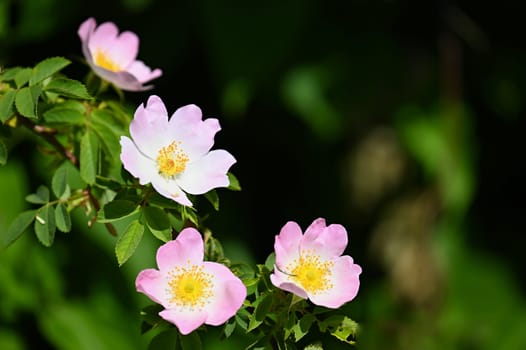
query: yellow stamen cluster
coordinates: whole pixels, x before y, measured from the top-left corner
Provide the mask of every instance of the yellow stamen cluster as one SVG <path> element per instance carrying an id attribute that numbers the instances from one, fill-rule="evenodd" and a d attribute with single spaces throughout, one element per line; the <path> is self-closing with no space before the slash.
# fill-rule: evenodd
<path id="1" fill-rule="evenodd" d="M 321 261 L 320 256 L 307 251 L 300 255 L 299 259 L 296 259 L 287 270 L 291 271 L 292 279 L 299 283 L 303 289 L 309 293 L 316 294 L 332 288 L 333 284 L 329 281 L 332 274 L 331 268 L 335 264 L 331 261 Z"/>
<path id="2" fill-rule="evenodd" d="M 188 261 L 188 267 L 177 267 L 169 273 L 171 278 L 168 283 L 169 289 L 168 291 L 171 296 L 170 302 L 179 307 L 188 307 L 192 309 L 199 309 L 204 307 L 211 297 L 213 297 L 213 290 L 212 275 L 203 271 L 203 265 L 191 265 Z"/>
<path id="3" fill-rule="evenodd" d="M 113 72 L 117 72 L 122 70 L 122 68 L 117 64 L 110 59 L 104 51 L 100 50 L 96 50 L 94 56 L 94 64 L 98 66 L 106 69 Z"/>
<path id="4" fill-rule="evenodd" d="M 171 178 L 181 173 L 186 169 L 186 165 L 189 159 L 185 152 L 179 148 L 181 142 L 174 141 L 169 145 L 162 148 L 159 151 L 156 159 L 159 171 L 162 176 L 169 178 Z"/>

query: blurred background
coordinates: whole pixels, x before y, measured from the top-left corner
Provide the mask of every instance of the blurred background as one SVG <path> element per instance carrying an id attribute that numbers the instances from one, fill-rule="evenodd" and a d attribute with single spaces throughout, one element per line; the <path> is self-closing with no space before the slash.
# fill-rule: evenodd
<path id="1" fill-rule="evenodd" d="M 121 30 L 132 30 L 141 38 L 139 58 L 151 67 L 164 69 L 152 92 L 126 93 L 132 111 L 152 93 L 162 96 L 170 113 L 183 104 L 196 103 L 207 117 L 219 117 L 222 127 L 214 147 L 228 149 L 239 161 L 231 170 L 240 180 L 243 192 L 220 190 L 221 208 L 207 222 L 233 262 L 261 263 L 272 250 L 274 236 L 289 219 L 306 228 L 315 218 L 324 217 L 328 223 L 341 223 L 348 229 L 350 242 L 347 251 L 363 268 L 359 296 L 344 308 L 361 326 L 357 349 L 526 349 L 525 176 L 524 148 L 526 77 L 526 52 L 522 24 L 524 8 L 520 1 L 481 2 L 477 1 L 318 0 L 222 1 L 121 0 L 117 1 L 0 0 L 0 66 L 32 66 L 46 57 L 61 55 L 76 61 L 64 71 L 79 80 L 88 72 L 82 61 L 77 27 L 88 17 L 115 22 Z M 58 236 L 53 248 L 45 248 L 29 233 L 0 254 L 0 349 L 145 349 L 147 339 L 140 336 L 139 309 L 150 302 L 133 289 L 137 271 L 154 265 L 154 252 L 160 241 L 144 239 L 137 253 L 119 270 L 113 253 L 114 241 L 100 226 L 88 230 L 78 223 L 73 233 Z M 24 138 L 10 142 L 9 164 L 0 168 L 0 230 L 4 232 L 17 213 L 28 207 L 23 198 L 46 179 L 43 159 Z M 210 328 L 203 339 L 205 349 L 241 349 L 246 344 L 241 336 L 219 343 L 217 329 Z M 326 340 L 328 349 L 346 348 L 343 344 Z"/>

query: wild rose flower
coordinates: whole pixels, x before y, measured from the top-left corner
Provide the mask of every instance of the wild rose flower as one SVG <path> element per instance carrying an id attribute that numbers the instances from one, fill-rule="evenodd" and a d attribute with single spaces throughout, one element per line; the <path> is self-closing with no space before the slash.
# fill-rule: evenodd
<path id="1" fill-rule="evenodd" d="M 347 232 L 343 226 L 336 224 L 326 226 L 324 218 L 319 218 L 310 225 L 303 236 L 300 226 L 295 222 L 288 222 L 276 237 L 274 246 L 276 258 L 274 272 L 270 276 L 271 281 L 276 287 L 295 294 L 301 297 L 310 299 L 312 303 L 330 308 L 338 308 L 355 297 L 359 288 L 359 276 L 362 270 L 360 266 L 353 263 L 353 259 L 349 255 L 341 256 L 348 244 Z"/>
<path id="2" fill-rule="evenodd" d="M 157 192 L 164 196 L 184 205 L 192 205 L 185 192 L 192 194 L 203 194 L 214 188 L 229 186 L 229 182 L 227 174 L 228 170 L 236 161 L 232 155 L 224 150 L 210 150 L 213 145 L 215 133 L 221 129 L 217 119 L 210 118 L 203 121 L 200 108 L 194 105 L 189 105 L 179 108 L 169 120 L 167 111 L 161 99 L 157 96 L 150 96 L 145 107 L 141 104 L 136 111 L 130 126 L 131 139 L 125 136 L 121 137 L 121 160 L 126 170 L 139 179 L 141 184 L 151 183 Z"/>
<path id="3" fill-rule="evenodd" d="M 176 325 L 182 334 L 188 334 L 203 324 L 213 325 L 215 326 L 223 324 L 239 310 L 246 296 L 246 289 L 241 280 L 237 277 L 225 266 L 219 263 L 203 261 L 204 251 L 204 244 L 200 234 L 195 228 L 186 228 L 180 232 L 176 240 L 170 241 L 160 247 L 157 252 L 156 259 L 159 270 L 153 269 L 147 269 L 140 272 L 136 279 L 136 289 L 157 303 L 161 304 L 165 309 L 159 313 L 162 318 Z"/>
<path id="4" fill-rule="evenodd" d="M 152 70 L 141 61 L 136 59 L 139 47 L 139 39 L 136 34 L 128 31 L 122 32 L 119 36 L 119 31 L 116 25 L 111 22 L 106 22 L 97 27 L 96 22 L 94 18 L 89 18 L 81 24 L 78 30 L 78 34 L 81 40 L 83 53 L 88 63 L 95 73 L 104 79 L 112 83 L 123 90 L 134 91 L 140 91 L 149 89 L 153 87 L 152 85 L 146 86 L 142 85 L 162 75 L 162 71 L 159 69 Z"/>

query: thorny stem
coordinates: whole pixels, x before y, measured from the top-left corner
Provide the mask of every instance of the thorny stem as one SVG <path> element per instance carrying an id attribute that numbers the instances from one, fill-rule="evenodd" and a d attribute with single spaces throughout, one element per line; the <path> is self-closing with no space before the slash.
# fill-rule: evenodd
<path id="1" fill-rule="evenodd" d="M 76 157 L 71 151 L 66 148 L 58 141 L 54 135 L 56 132 L 54 129 L 39 125 L 28 119 L 24 117 L 19 116 L 18 120 L 27 128 L 46 141 L 50 144 L 76 167 L 79 168 L 79 165 Z M 93 196 L 89 187 L 86 189 L 86 193 L 90 201 L 98 213 L 100 209 L 100 204 L 97 199 Z M 109 233 L 114 236 L 118 236 L 115 227 L 110 223 L 104 223 Z M 93 224 L 96 217 L 96 215 L 87 223 L 90 228 Z"/>

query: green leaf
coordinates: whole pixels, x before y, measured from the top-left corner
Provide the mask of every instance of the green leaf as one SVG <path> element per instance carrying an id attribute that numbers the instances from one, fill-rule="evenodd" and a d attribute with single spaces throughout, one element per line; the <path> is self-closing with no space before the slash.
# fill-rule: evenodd
<path id="1" fill-rule="evenodd" d="M 320 331 L 325 332 L 327 329 L 331 335 L 344 342 L 351 344 L 355 344 L 354 339 L 358 330 L 358 323 L 357 323 L 348 317 L 343 315 L 333 315 L 319 323 Z"/>
<path id="2" fill-rule="evenodd" d="M 98 159 L 98 145 L 97 140 L 93 133 L 88 130 L 83 136 L 81 140 L 80 147 L 80 173 L 81 177 L 86 183 L 90 184 L 94 184 L 97 171 Z"/>
<path id="3" fill-rule="evenodd" d="M 15 85 L 16 83 L 17 88 L 20 88 L 28 82 L 30 78 L 32 72 L 32 68 L 20 68 L 16 73 L 14 77 Z"/>
<path id="4" fill-rule="evenodd" d="M 15 101 L 15 105 L 17 109 L 20 114 L 29 118 L 37 118 L 37 103 L 42 89 L 38 86 L 32 86 L 30 87 L 25 87 L 19 90 L 16 94 Z"/>
<path id="5" fill-rule="evenodd" d="M 146 222 L 150 228 L 161 231 L 162 230 L 170 229 L 171 227 L 169 218 L 165 211 L 157 207 L 147 206 L 142 209 Z"/>
<path id="6" fill-rule="evenodd" d="M 241 191 L 241 187 L 239 182 L 238 180 L 232 173 L 228 172 L 227 174 L 229 181 L 229 185 L 227 188 L 227 189 L 235 191 Z"/>
<path id="7" fill-rule="evenodd" d="M 310 314 L 305 314 L 292 328 L 292 332 L 294 335 L 295 342 L 297 342 L 307 334 L 308 334 L 309 330 L 313 323 L 316 319 L 314 315 Z"/>
<path id="8" fill-rule="evenodd" d="M 98 137 L 103 150 L 113 164 L 120 164 L 120 150 L 121 152 L 120 139 L 121 135 L 125 134 L 125 130 L 114 124 L 113 118 L 109 113 L 96 110 L 91 113 L 91 127 Z"/>
<path id="9" fill-rule="evenodd" d="M 113 191 L 117 191 L 122 188 L 122 184 L 115 180 L 98 175 L 96 177 L 96 181 L 95 185 L 102 188 L 109 189 Z"/>
<path id="10" fill-rule="evenodd" d="M 180 338 L 182 350 L 200 350 L 202 349 L 202 345 L 200 337 L 198 332 L 195 331 L 187 335 L 181 335 Z"/>
<path id="11" fill-rule="evenodd" d="M 217 211 L 219 210 L 219 197 L 216 190 L 212 190 L 206 193 L 205 194 L 205 198 L 212 204 L 213 208 Z"/>
<path id="12" fill-rule="evenodd" d="M 29 85 L 33 85 L 40 82 L 49 77 L 55 73 L 59 71 L 71 63 L 72 62 L 62 57 L 53 57 L 44 60 L 40 62 L 33 68 L 31 76 L 29 81 Z"/>
<path id="13" fill-rule="evenodd" d="M 115 250 L 116 255 L 119 266 L 121 266 L 132 256 L 141 240 L 143 236 L 144 230 L 144 226 L 136 219 L 130 223 L 123 234 L 119 238 L 116 243 Z"/>
<path id="14" fill-rule="evenodd" d="M 8 68 L 2 71 L 0 75 L 0 79 L 3 81 L 7 81 L 14 80 L 16 76 L 18 73 L 19 72 L 25 68 L 19 67 L 11 67 L 13 68 Z"/>
<path id="15" fill-rule="evenodd" d="M 48 205 L 46 205 L 39 209 L 35 218 L 34 228 L 36 235 L 38 239 L 44 246 L 49 247 L 53 244 L 55 234 L 56 230 L 55 217 L 55 212 L 54 208 Z"/>
<path id="16" fill-rule="evenodd" d="M 254 316 L 256 320 L 260 321 L 264 320 L 270 311 L 271 307 L 272 307 L 273 299 L 271 294 L 266 294 L 258 299 L 260 299 L 260 300 L 256 307 L 254 312 Z"/>
<path id="17" fill-rule="evenodd" d="M 269 271 L 273 271 L 275 266 L 275 260 L 276 262 L 275 253 L 273 252 L 271 253 L 270 253 L 266 260 L 264 265 L 266 266 Z"/>
<path id="18" fill-rule="evenodd" d="M 111 222 L 129 217 L 137 212 L 139 208 L 137 204 L 131 201 L 127 200 L 114 200 L 107 203 L 100 211 L 98 215 L 97 221 L 101 223 L 106 223 Z"/>
<path id="19" fill-rule="evenodd" d="M 0 139 L 0 166 L 2 166 L 6 164 L 7 163 L 8 153 L 7 148 L 4 142 Z"/>
<path id="20" fill-rule="evenodd" d="M 70 232 L 71 230 L 71 218 L 67 208 L 61 203 L 56 206 L 55 213 L 55 220 L 57 228 L 61 231 L 65 233 Z"/>
<path id="21" fill-rule="evenodd" d="M 178 349 L 178 333 L 174 328 L 161 332 L 154 337 L 152 339 L 148 346 L 147 350 L 151 350 L 166 349 L 174 350 Z"/>
<path id="22" fill-rule="evenodd" d="M 66 190 L 67 186 L 67 168 L 64 166 L 60 166 L 55 172 L 52 178 L 52 190 L 56 197 L 59 198 L 63 195 Z"/>
<path id="23" fill-rule="evenodd" d="M 14 220 L 9 227 L 6 233 L 2 235 L 2 242 L 4 247 L 7 247 L 20 237 L 34 220 L 37 212 L 36 210 L 28 210 L 30 211 L 25 211 L 19 214 Z"/>
<path id="24" fill-rule="evenodd" d="M 90 99 L 92 98 L 87 91 L 85 85 L 80 82 L 79 81 L 65 78 L 57 78 L 50 81 L 44 88 L 45 91 L 52 92 L 59 94 L 66 97 L 81 99 Z"/>
<path id="25" fill-rule="evenodd" d="M 317 343 L 312 343 L 308 345 L 303 349 L 305 350 L 323 350 L 323 347 L 321 342 L 315 342 Z"/>
<path id="26" fill-rule="evenodd" d="M 36 193 L 30 194 L 26 196 L 26 200 L 31 203 L 36 204 L 44 204 L 49 202 L 50 196 L 49 190 L 46 186 L 42 185 L 37 188 L 37 189 Z"/>
<path id="27" fill-rule="evenodd" d="M 0 99 L 0 121 L 4 123 L 14 114 L 13 104 L 15 100 L 16 92 L 16 90 L 8 90 Z"/>
<path id="28" fill-rule="evenodd" d="M 66 108 L 62 106 L 57 106 L 46 111 L 43 115 L 44 120 L 49 123 L 54 124 L 66 124 L 81 125 L 85 123 L 86 119 L 84 114 L 75 109 L 70 108 Z"/>
<path id="29" fill-rule="evenodd" d="M 236 322 L 235 319 L 230 319 L 225 325 L 223 329 L 223 333 L 226 338 L 229 338 L 232 334 L 234 331 L 236 326 Z"/>

